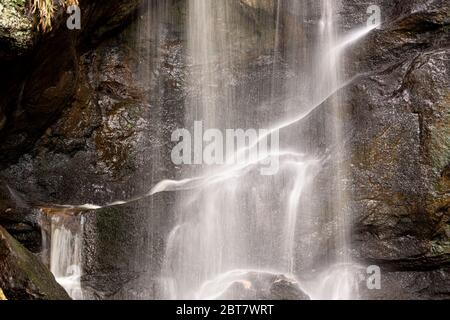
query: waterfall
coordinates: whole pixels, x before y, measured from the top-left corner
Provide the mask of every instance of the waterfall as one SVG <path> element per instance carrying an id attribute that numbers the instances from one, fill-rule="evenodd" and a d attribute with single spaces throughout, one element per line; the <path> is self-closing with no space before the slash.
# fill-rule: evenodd
<path id="1" fill-rule="evenodd" d="M 361 269 L 350 260 L 349 233 L 351 222 L 344 181 L 348 177 L 342 156 L 346 153 L 343 140 L 340 90 L 354 79 L 342 79 L 342 56 L 348 46 L 375 28 L 365 27 L 345 35 L 340 35 L 338 16 L 340 1 L 274 0 L 274 17 L 265 17 L 259 26 L 254 26 L 243 17 L 239 1 L 186 0 L 185 34 L 186 80 L 181 81 L 186 95 L 184 106 L 184 128 L 176 132 L 180 137 L 185 134 L 194 140 L 189 149 L 193 154 L 181 154 L 191 162 L 181 167 L 174 180 L 163 180 L 156 167 L 164 165 L 160 150 L 155 149 L 144 155 L 156 160 L 151 172 L 153 188 L 147 192 L 124 201 L 116 201 L 107 205 L 59 206 L 59 209 L 92 210 L 129 203 L 164 192 L 174 192 L 175 205 L 162 206 L 160 201 L 151 204 L 151 212 L 159 218 L 147 222 L 152 225 L 166 217 L 164 210 L 174 210 L 175 221 L 167 237 L 160 277 L 162 288 L 157 296 L 170 299 L 240 298 L 231 288 L 238 282 L 245 288 L 262 287 L 280 275 L 299 283 L 301 288 L 313 299 L 354 299 L 358 297 L 358 273 Z M 142 64 L 138 75 L 145 87 L 150 86 L 159 111 L 153 117 L 153 121 L 162 121 L 164 88 L 159 71 L 166 63 L 165 48 L 171 40 L 165 27 L 170 19 L 169 1 L 148 0 L 138 27 Z M 59 282 L 76 298 L 83 298 L 79 284 L 82 229 L 70 229 L 63 218 L 52 218 L 51 268 Z M 268 77 L 265 81 L 257 81 L 248 75 L 254 67 L 263 68 Z M 272 174 L 263 174 L 269 163 L 277 168 Z M 236 135 L 238 131 L 246 135 L 243 144 Z M 153 263 L 138 257 L 136 264 Z M 209 151 L 214 161 L 203 159 Z M 267 26 L 267 33 L 261 32 L 261 26 Z M 221 142 L 215 148 L 211 142 Z M 268 53 L 267 43 L 272 45 Z"/>
<path id="2" fill-rule="evenodd" d="M 57 281 L 67 292 L 72 299 L 81 300 L 84 298 L 81 286 L 82 264 L 82 248 L 84 217 L 76 217 L 60 215 L 52 215 L 50 216 L 43 216 L 41 225 L 48 230 L 43 230 L 44 246 L 47 246 L 50 269 Z"/>
<path id="3" fill-rule="evenodd" d="M 178 195 L 178 224 L 170 236 L 163 274 L 171 282 L 167 286 L 168 298 L 193 298 L 203 282 L 220 273 L 226 268 L 231 268 L 235 261 L 224 256 L 242 256 L 242 248 L 237 245 L 239 236 L 232 231 L 238 230 L 240 222 L 236 184 L 232 181 L 227 181 L 223 188 L 209 187 Z M 230 75 L 221 74 L 220 71 L 228 68 L 232 62 L 231 46 L 226 34 L 230 8 L 227 1 L 188 0 L 187 5 L 187 25 L 189 80 L 189 86 L 193 88 L 193 94 L 187 99 L 185 125 L 192 130 L 197 120 L 202 121 L 202 129 L 225 129 L 232 116 L 232 93 L 225 78 Z M 184 176 L 215 174 L 212 169 L 203 166 L 195 159 L 197 166 L 185 169 Z M 194 154 L 202 153 L 198 144 L 194 146 Z M 226 237 L 228 242 L 226 249 L 222 244 Z M 236 236 L 229 237 L 229 232 Z M 203 135 L 199 138 L 203 142 Z"/>
<path id="4" fill-rule="evenodd" d="M 282 128 L 282 149 L 277 156 L 289 151 L 295 157 L 280 157 L 280 170 L 275 176 L 265 177 L 251 169 L 238 173 L 229 166 L 231 174 L 222 175 L 226 169 L 201 165 L 186 169 L 183 178 L 193 185 L 178 194 L 178 223 L 169 236 L 163 273 L 167 297 L 174 299 L 217 297 L 238 278 L 249 272 L 273 272 L 301 278 L 317 264 L 321 248 L 314 243 L 324 230 L 319 215 L 308 201 L 313 191 L 312 184 L 321 167 L 322 159 L 305 146 L 316 143 L 312 137 L 300 137 L 296 130 L 301 131 L 301 123 L 288 122 L 292 118 L 300 120 L 309 115 L 314 105 L 318 105 L 329 98 L 341 85 L 339 77 L 339 51 L 334 49 L 337 45 L 337 31 L 335 17 L 336 1 L 322 0 L 315 7 L 306 1 L 278 1 L 276 7 L 276 25 L 272 88 L 270 106 L 279 108 L 278 116 L 287 120 L 279 127 L 272 125 L 280 120 L 259 115 L 257 106 L 236 104 L 238 98 L 233 86 L 236 64 L 236 56 L 240 43 L 233 35 L 234 17 L 238 16 L 232 2 L 218 1 L 189 0 L 187 26 L 190 75 L 190 86 L 193 92 L 186 104 L 186 126 L 192 128 L 195 121 L 202 121 L 204 128 L 229 129 L 238 125 L 262 128 L 267 125 L 272 132 Z M 323 267 L 350 262 L 346 253 L 348 223 L 345 218 L 344 206 L 345 199 L 340 182 L 344 173 L 343 168 L 337 168 L 333 179 L 332 194 L 328 200 L 332 205 L 331 213 L 336 224 L 332 233 L 337 254 L 327 262 L 321 262 Z M 328 280 L 324 290 L 310 290 L 312 298 L 352 299 L 354 274 L 344 271 L 320 276 Z M 326 116 L 331 128 L 327 128 L 326 138 L 332 146 L 340 142 L 339 97 L 333 96 L 328 103 L 331 110 Z M 285 67 L 276 62 L 279 52 L 293 76 L 287 77 L 284 83 L 280 85 L 274 75 Z M 242 120 L 239 108 L 250 108 L 254 118 Z M 188 180 L 191 176 L 221 178 L 219 183 L 207 178 L 202 183 Z M 281 102 L 274 101 L 277 89 L 283 93 Z M 333 156 L 338 159 L 343 151 L 335 148 Z M 328 297 L 326 293 L 330 286 L 334 287 L 332 296 Z M 317 35 L 311 40 L 304 31 Z M 247 152 L 252 146 L 235 152 Z M 269 152 L 264 156 L 274 156 Z M 206 286 L 208 294 L 204 294 Z"/>

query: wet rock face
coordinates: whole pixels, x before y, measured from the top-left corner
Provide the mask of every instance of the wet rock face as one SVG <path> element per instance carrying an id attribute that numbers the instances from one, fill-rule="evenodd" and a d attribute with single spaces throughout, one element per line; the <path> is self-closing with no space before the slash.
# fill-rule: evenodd
<path id="1" fill-rule="evenodd" d="M 7 209 L 2 213 L 0 215 L 0 223 L 9 233 L 29 250 L 34 253 L 40 253 L 42 249 L 42 237 L 37 216 L 33 214 L 30 214 L 30 209 L 26 210 L 11 209 Z"/>
<path id="2" fill-rule="evenodd" d="M 37 109 L 31 130 L 36 131 L 40 125 L 42 133 L 33 132 L 31 139 L 37 139 L 32 145 L 32 150 L 3 172 L 4 180 L 36 202 L 65 203 L 103 203 L 132 196 L 147 190 L 148 185 L 140 185 L 152 176 L 159 176 L 168 172 L 163 163 L 172 163 L 167 157 L 159 159 L 160 149 L 170 149 L 170 135 L 182 117 L 183 94 L 180 83 L 183 79 L 182 68 L 182 47 L 173 32 L 160 41 L 165 43 L 158 57 L 144 51 L 153 48 L 157 39 L 146 39 L 146 43 L 134 43 L 138 27 L 136 23 L 125 32 L 116 34 L 110 39 L 85 52 L 75 51 L 65 76 L 59 77 L 60 87 L 45 90 L 51 79 L 36 79 L 31 97 L 30 108 Z M 15 124 L 11 134 L 20 136 L 25 139 L 16 139 L 5 132 L 9 139 L 0 147 L 10 150 L 3 155 L 14 157 L 22 151 L 15 141 L 21 144 L 26 140 L 28 127 L 21 130 L 28 118 Z M 53 60 L 51 65 L 42 62 L 36 74 L 52 74 L 60 72 L 62 66 Z M 154 65 L 161 76 L 157 79 L 141 81 L 141 77 L 145 78 L 142 66 Z M 131 7 L 119 1 L 116 5 L 110 8 L 114 14 L 123 14 Z M 95 15 L 105 14 L 107 8 L 95 11 Z M 110 30 L 108 22 L 101 30 Z M 29 98 L 22 97 L 23 104 Z M 54 120 L 44 119 L 47 115 Z M 9 163 L 5 159 L 2 164 Z M 27 184 L 19 183 L 26 180 Z M 89 21 L 94 19 L 89 15 Z M 56 70 L 51 72 L 42 70 Z M 170 152 L 163 153 L 170 156 Z"/>
<path id="3" fill-rule="evenodd" d="M 42 250 L 41 235 L 36 213 L 30 207 L 41 201 L 48 203 L 96 201 L 107 201 L 112 197 L 127 196 L 114 194 L 114 184 L 106 191 L 104 180 L 117 181 L 126 176 L 132 181 L 137 163 L 144 160 L 133 152 L 133 147 L 142 144 L 142 136 L 153 136 L 147 131 L 145 116 L 149 114 L 149 104 L 142 99 L 145 90 L 135 87 L 132 75 L 137 71 L 128 66 L 128 60 L 138 64 L 137 58 L 127 54 L 130 50 L 124 45 L 120 45 L 121 37 L 111 44 L 99 45 L 110 33 L 116 34 L 122 26 L 126 25 L 141 1 L 81 1 L 82 15 L 82 31 L 69 31 L 65 26 L 66 13 L 60 10 L 56 12 L 52 31 L 28 42 L 22 41 L 19 35 L 10 30 L 4 32 L 9 16 L 2 11 L 0 21 L 0 65 L 2 69 L 0 80 L 0 128 L 1 144 L 0 167 L 8 169 L 1 172 L 0 203 L 0 224 L 28 249 L 37 254 Z M 26 6 L 14 6 L 14 13 L 26 20 Z M 3 45 L 4 34 L 9 35 L 9 47 Z M 10 9 L 4 6 L 16 1 L 2 1 L 2 10 Z M 126 181 L 117 182 L 124 188 Z M 30 22 L 30 34 L 35 30 Z M 26 283 L 18 283 L 25 288 Z M 90 186 L 84 190 L 81 186 Z"/>
<path id="4" fill-rule="evenodd" d="M 132 197 L 147 192 L 153 184 L 167 178 L 174 178 L 178 169 L 174 167 L 170 158 L 172 148 L 171 135 L 175 129 L 184 126 L 185 72 L 184 32 L 180 32 L 179 20 L 151 27 L 161 29 L 157 36 L 140 23 L 141 19 L 137 20 L 126 30 L 106 40 L 77 58 L 75 68 L 77 75 L 74 92 L 69 105 L 38 139 L 32 151 L 2 173 L 6 182 L 35 202 L 77 204 L 89 202 L 100 204 Z M 164 243 L 173 225 L 173 217 L 168 214 L 174 201 L 172 194 L 163 194 L 134 204 L 103 210 L 87 215 L 84 257 L 85 261 L 83 281 L 85 289 L 92 298 L 108 299 L 158 297 L 159 275 L 164 255 Z M 260 82 L 270 79 L 271 64 L 250 49 L 261 40 L 261 35 L 252 34 L 249 38 L 249 45 L 243 49 L 250 59 L 255 60 L 250 73 L 243 70 L 236 81 L 240 90 L 250 83 L 255 91 Z M 148 284 L 147 288 L 135 289 L 143 283 Z M 134 41 L 139 32 L 139 42 Z M 177 11 L 169 6 L 169 12 Z M 247 99 L 244 94 L 239 99 Z"/>
<path id="5" fill-rule="evenodd" d="M 381 8 L 390 14 L 382 29 L 373 32 L 358 44 L 349 49 L 348 64 L 352 74 L 365 74 L 346 90 L 347 101 L 348 141 L 351 151 L 347 160 L 352 174 L 352 203 L 355 220 L 353 242 L 357 259 L 382 266 L 386 273 L 387 289 L 383 292 L 394 298 L 404 295 L 415 298 L 434 297 L 436 293 L 434 278 L 446 278 L 450 261 L 450 235 L 449 231 L 450 187 L 446 173 L 450 162 L 450 99 L 450 74 L 449 21 L 450 3 L 446 1 L 431 1 L 426 3 L 415 1 L 398 1 L 391 4 L 381 3 Z M 439 296 L 450 296 L 450 287 L 445 286 L 440 289 Z M 368 296 L 377 294 L 371 291 Z"/>
<path id="6" fill-rule="evenodd" d="M 24 199 L 24 195 L 17 193 L 3 184 L 0 187 L 0 225 L 4 227 L 10 234 L 29 250 L 34 253 L 39 253 L 42 249 L 42 238 L 39 223 L 39 216 L 34 213 L 32 208 L 30 208 Z"/>
<path id="7" fill-rule="evenodd" d="M 88 172 L 84 168 L 97 161 L 92 152 L 83 150 L 96 148 L 95 142 L 86 140 L 92 137 L 95 129 L 101 126 L 103 120 L 101 112 L 105 111 L 105 118 L 114 118 L 115 122 L 128 121 L 127 116 L 107 110 L 99 110 L 97 102 L 100 98 L 92 94 L 99 85 L 108 81 L 99 81 L 93 76 L 90 82 L 88 73 L 94 73 L 98 64 L 88 49 L 96 46 L 105 36 L 127 23 L 131 13 L 138 7 L 140 1 L 110 1 L 103 3 L 92 1 L 80 1 L 82 12 L 82 31 L 69 31 L 64 24 L 67 17 L 64 11 L 58 10 L 55 14 L 52 31 L 36 38 L 32 48 L 28 46 L 23 54 L 19 54 L 10 48 L 6 49 L 14 58 L 11 62 L 0 56 L 0 63 L 3 72 L 0 78 L 0 130 L 1 144 L 0 167 L 9 169 L 1 174 L 0 203 L 0 221 L 16 236 L 15 230 L 21 229 L 19 239 L 33 251 L 38 247 L 34 234 L 40 233 L 34 226 L 29 238 L 23 231 L 27 228 L 19 223 L 35 218 L 26 218 L 31 211 L 28 207 L 36 202 L 26 204 L 25 208 L 17 208 L 17 199 L 11 198 L 7 185 L 28 199 L 41 200 L 52 203 L 52 198 L 64 201 L 76 201 L 90 194 L 87 199 L 96 197 L 96 186 L 84 191 L 76 187 L 86 183 L 80 181 L 98 168 Z M 118 56 L 103 49 L 99 59 L 111 59 L 109 65 L 100 70 L 107 76 L 106 68 L 120 68 L 117 62 Z M 128 105 L 139 105 L 132 93 L 121 101 L 111 100 L 111 104 L 123 105 L 114 109 L 121 111 Z M 61 186 L 61 180 L 66 179 L 74 187 L 70 190 Z M 23 16 L 26 12 L 25 6 L 21 6 L 16 12 Z M 79 194 L 80 198 L 68 197 L 61 197 L 62 194 Z M 73 176 L 70 172 L 86 172 L 85 176 Z M 124 82 L 131 80 L 123 73 L 119 75 Z M 110 140 L 110 148 L 116 148 L 116 141 Z M 114 149 L 118 159 L 126 150 L 120 152 Z M 111 154 L 111 150 L 105 150 L 105 159 Z M 2 16 L 0 22 L 5 23 L 7 16 Z M 99 146 L 106 137 L 97 139 Z M 107 164 L 102 172 L 106 171 L 112 164 Z M 112 127 L 109 132 L 120 133 Z M 110 80 L 107 85 L 114 85 L 114 80 Z M 28 150 L 30 154 L 20 158 Z M 136 137 L 127 136 L 130 140 Z M 110 90 L 105 86 L 104 91 Z M 129 126 L 134 125 L 131 120 Z M 10 165 L 18 161 L 16 165 Z"/>
<path id="8" fill-rule="evenodd" d="M 125 24 L 141 1 L 109 1 L 105 2 L 79 1 L 82 12 L 82 29 L 73 31 L 65 27 L 68 16 L 60 6 L 56 7 L 52 31 L 47 33 L 38 33 L 35 26 L 31 23 L 33 17 L 28 17 L 29 6 L 27 1 L 15 0 L 2 2 L 2 7 L 5 13 L 0 20 L 0 41 L 1 45 L 0 66 L 3 72 L 0 78 L 0 138 L 5 142 L 1 144 L 0 167 L 15 161 L 25 152 L 31 150 L 33 145 L 49 126 L 61 116 L 62 112 L 70 106 L 80 79 L 79 58 L 90 48 L 101 41 L 104 37 Z M 10 22 L 13 18 L 19 21 Z"/>
<path id="9" fill-rule="evenodd" d="M 253 19 L 257 23 L 262 22 L 261 18 L 266 17 L 270 17 L 274 23 L 276 19 L 277 2 L 273 0 L 239 0 L 241 6 L 244 14 L 246 14 L 249 18 Z"/>
<path id="10" fill-rule="evenodd" d="M 62 287 L 58 284 L 53 276 L 38 258 L 21 246 L 4 228 L 0 226 L 0 285 L 6 297 L 10 300 L 69 300 L 69 297 Z"/>
<path id="11" fill-rule="evenodd" d="M 83 11 L 81 32 L 67 33 L 63 13 L 56 19 L 54 31 L 36 44 L 31 41 L 31 25 L 23 13 L 21 0 L 9 0 L 0 4 L 0 64 L 5 71 L 0 80 L 0 177 L 18 194 L 35 202 L 43 202 L 79 204 L 89 202 L 102 204 L 145 192 L 155 182 L 176 176 L 176 169 L 169 158 L 171 147 L 170 136 L 174 129 L 183 125 L 186 76 L 184 42 L 179 20 L 164 24 L 158 39 L 141 37 L 142 43 L 133 43 L 139 19 L 125 31 L 118 32 L 140 1 L 80 1 Z M 344 141 L 349 151 L 345 165 L 350 168 L 351 180 L 347 185 L 352 197 L 350 206 L 354 215 L 353 246 L 355 259 L 363 263 L 381 265 L 383 274 L 381 291 L 362 291 L 365 298 L 449 298 L 450 232 L 450 114 L 450 96 L 449 1 L 363 0 L 342 0 L 340 18 L 344 31 L 366 24 L 366 8 L 373 3 L 381 6 L 384 26 L 349 48 L 345 64 L 348 76 L 362 75 L 344 90 L 343 114 L 346 124 Z M 173 217 L 167 215 L 174 201 L 172 195 L 164 194 L 150 200 L 88 214 L 84 256 L 85 262 L 84 287 L 93 298 L 110 299 L 156 297 L 158 290 L 158 276 L 164 254 L 164 242 L 173 224 Z M 246 41 L 240 54 L 255 62 L 233 80 L 238 94 L 236 105 L 256 105 L 268 97 L 256 89 L 264 84 L 274 70 L 270 54 L 274 46 L 272 30 L 276 0 L 238 0 L 243 16 L 261 29 Z M 27 203 L 21 206 L 6 188 L 0 188 L 0 222 L 12 235 L 34 253 L 40 250 L 40 231 Z M 234 283 L 227 294 L 244 298 L 306 299 L 294 282 L 283 277 L 251 275 L 250 280 Z M 240 110 L 243 119 L 252 118 L 248 110 Z M 330 177 L 325 175 L 322 183 L 326 187 Z M 10 292 L 0 283 L 8 299 Z M 259 45 L 263 47 L 260 51 L 252 50 Z M 20 53 L 23 58 L 14 59 Z"/>

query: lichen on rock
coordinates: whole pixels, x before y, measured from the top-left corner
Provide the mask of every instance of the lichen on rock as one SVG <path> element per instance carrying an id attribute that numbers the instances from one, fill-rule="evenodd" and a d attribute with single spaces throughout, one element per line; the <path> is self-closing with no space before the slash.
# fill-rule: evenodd
<path id="1" fill-rule="evenodd" d="M 32 45 L 33 39 L 33 24 L 31 19 L 26 14 L 26 0 L 3 0 L 0 4 L 0 42 L 1 46 L 0 53 L 0 58 L 9 51 L 14 54 L 19 54 L 24 52 Z"/>

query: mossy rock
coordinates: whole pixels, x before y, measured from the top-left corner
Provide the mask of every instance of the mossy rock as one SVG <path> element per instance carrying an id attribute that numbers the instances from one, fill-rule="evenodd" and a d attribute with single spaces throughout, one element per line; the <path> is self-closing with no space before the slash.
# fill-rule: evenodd
<path id="1" fill-rule="evenodd" d="M 40 260 L 26 249 L 9 234 L 4 228 L 0 226 L 0 286 L 8 299 L 13 300 L 69 300 L 70 298 L 63 288 L 57 282 L 52 274 Z"/>

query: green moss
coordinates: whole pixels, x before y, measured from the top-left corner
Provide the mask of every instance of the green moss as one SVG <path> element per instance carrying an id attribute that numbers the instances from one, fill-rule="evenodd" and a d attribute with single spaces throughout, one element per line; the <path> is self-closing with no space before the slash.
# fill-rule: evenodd
<path id="1" fill-rule="evenodd" d="M 66 292 L 64 290 L 56 281 L 54 277 L 51 273 L 40 260 L 26 249 L 1 227 L 0 228 L 0 247 L 9 252 L 6 259 L 5 263 L 7 271 L 11 272 L 10 277 L 14 277 L 15 289 L 11 289 L 13 291 L 18 288 L 22 290 L 27 290 L 27 293 L 36 297 L 53 300 L 66 299 L 70 299 Z M 28 288 L 33 288 L 33 292 L 28 292 Z"/>
<path id="2" fill-rule="evenodd" d="M 434 255 L 449 255 L 450 253 L 450 242 L 433 242 L 431 245 L 431 253 Z"/>
<path id="3" fill-rule="evenodd" d="M 99 264 L 108 269 L 125 269 L 129 268 L 128 263 L 126 259 L 117 260 L 118 257 L 126 257 L 133 254 L 133 249 L 137 246 L 136 242 L 139 238 L 133 239 L 130 238 L 131 231 L 136 218 L 134 215 L 128 214 L 131 212 L 129 206 L 119 206 L 100 210 L 96 212 L 96 221 L 97 239 L 96 244 L 98 255 L 96 258 Z"/>

